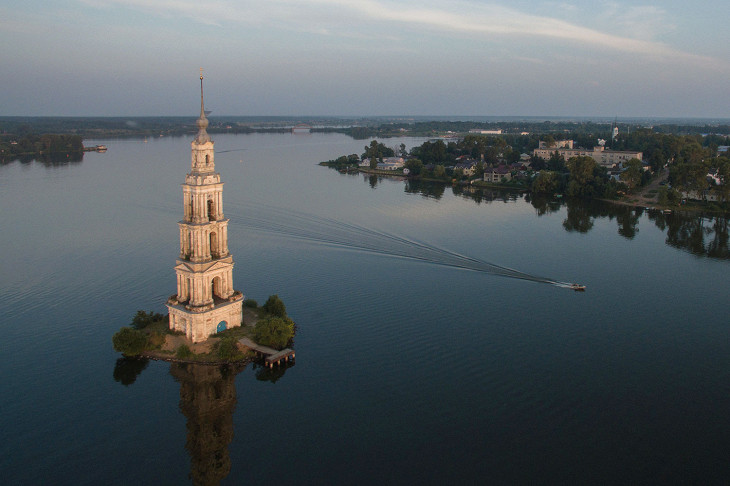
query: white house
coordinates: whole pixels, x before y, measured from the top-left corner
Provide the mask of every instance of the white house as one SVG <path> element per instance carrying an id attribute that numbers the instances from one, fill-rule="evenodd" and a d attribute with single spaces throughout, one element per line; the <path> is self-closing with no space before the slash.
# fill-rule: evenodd
<path id="1" fill-rule="evenodd" d="M 377 162 L 377 170 L 396 170 L 400 169 L 404 167 L 405 163 L 404 159 L 401 157 L 385 157 L 382 162 Z M 360 167 L 369 168 L 370 166 L 370 158 L 366 158 L 361 161 L 359 165 Z"/>

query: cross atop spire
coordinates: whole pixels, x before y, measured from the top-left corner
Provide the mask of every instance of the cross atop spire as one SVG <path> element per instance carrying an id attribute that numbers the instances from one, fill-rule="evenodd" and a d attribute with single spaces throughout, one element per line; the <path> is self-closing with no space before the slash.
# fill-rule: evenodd
<path id="1" fill-rule="evenodd" d="M 200 68 L 200 75 L 201 97 L 201 107 L 200 116 L 196 123 L 199 129 L 198 133 L 195 139 L 195 142 L 201 144 L 205 143 L 210 142 L 210 138 L 206 130 L 209 124 L 205 114 L 204 106 L 203 87 L 203 68 Z"/>

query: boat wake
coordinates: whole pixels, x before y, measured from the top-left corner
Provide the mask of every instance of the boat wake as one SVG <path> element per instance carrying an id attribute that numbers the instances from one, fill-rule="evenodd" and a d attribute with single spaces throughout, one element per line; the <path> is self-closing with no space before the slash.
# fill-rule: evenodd
<path id="1" fill-rule="evenodd" d="M 404 237 L 329 218 L 321 217 L 297 211 L 287 210 L 247 203 L 248 207 L 254 206 L 257 210 L 252 213 L 241 206 L 244 217 L 237 223 L 249 229 L 352 250 L 357 250 L 379 255 L 404 258 L 447 267 L 479 272 L 497 276 L 549 284 L 563 288 L 577 289 L 575 284 L 535 275 L 504 266 L 471 257 L 446 249 Z"/>

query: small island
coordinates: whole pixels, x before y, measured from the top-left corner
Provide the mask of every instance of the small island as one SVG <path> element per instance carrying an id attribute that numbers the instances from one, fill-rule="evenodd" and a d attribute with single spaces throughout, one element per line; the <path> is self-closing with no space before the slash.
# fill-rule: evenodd
<path id="1" fill-rule="evenodd" d="M 214 143 L 207 132 L 208 122 L 204 106 L 202 69 L 200 83 L 200 114 L 197 120 L 198 132 L 191 144 L 191 166 L 183 185 L 183 219 L 178 222 L 180 252 L 174 267 L 178 292 L 167 299 L 168 315 L 138 311 L 129 327 L 124 327 L 112 337 L 114 349 L 128 357 L 137 356 L 174 361 L 190 361 L 213 364 L 251 360 L 254 354 L 265 355 L 267 364 L 272 365 L 294 358 L 294 350 L 283 348 L 292 342 L 296 324 L 287 316 L 285 306 L 277 295 L 272 295 L 260 310 L 255 300 L 245 299 L 243 293 L 233 288 L 233 274 L 234 260 L 228 249 L 228 221 L 223 212 L 223 185 L 220 174 L 215 171 L 215 156 Z"/>
<path id="2" fill-rule="evenodd" d="M 242 325 L 219 332 L 200 343 L 191 343 L 182 332 L 171 330 L 169 326 L 169 316 L 153 312 L 137 311 L 129 326 L 121 328 L 112 338 L 113 348 L 127 357 L 135 357 L 176 362 L 186 362 L 202 364 L 247 363 L 256 360 L 261 354 L 261 348 L 270 348 L 270 352 L 264 354 L 271 355 L 282 354 L 281 360 L 294 359 L 294 353 L 291 349 L 296 331 L 296 325 L 287 315 L 285 305 L 277 295 L 271 295 L 264 305 L 259 307 L 256 301 L 251 299 L 246 300 L 244 304 Z"/>

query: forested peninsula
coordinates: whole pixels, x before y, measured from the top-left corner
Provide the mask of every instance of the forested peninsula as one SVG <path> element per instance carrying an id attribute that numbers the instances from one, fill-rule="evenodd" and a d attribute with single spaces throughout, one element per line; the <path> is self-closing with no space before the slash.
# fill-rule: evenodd
<path id="1" fill-rule="evenodd" d="M 558 134 L 511 134 L 483 135 L 471 133 L 431 139 L 406 151 L 404 144 L 392 147 L 375 140 L 365 147 L 363 153 L 345 155 L 319 164 L 345 172 L 355 170 L 377 174 L 397 175 L 415 179 L 438 181 L 449 184 L 492 185 L 544 194 L 615 200 L 638 205 L 649 204 L 660 207 L 671 207 L 700 205 L 707 210 L 730 211 L 730 159 L 727 151 L 730 139 L 726 134 L 675 134 L 658 132 L 652 128 L 641 128 L 625 133 L 610 133 L 604 127 L 601 132 L 565 132 Z M 558 147 L 572 145 L 588 147 L 600 146 L 601 153 L 633 153 L 642 158 L 632 157 L 615 164 L 600 164 L 591 156 L 583 155 L 566 158 Z M 537 147 L 547 148 L 548 157 L 537 156 Z"/>
<path id="2" fill-rule="evenodd" d="M 82 137 L 78 135 L 58 134 L 46 134 L 40 135 L 27 133 L 20 136 L 4 135 L 0 138 L 0 161 L 4 162 L 10 160 L 27 158 L 46 159 L 62 157 L 77 160 L 81 160 L 84 149 Z"/>

